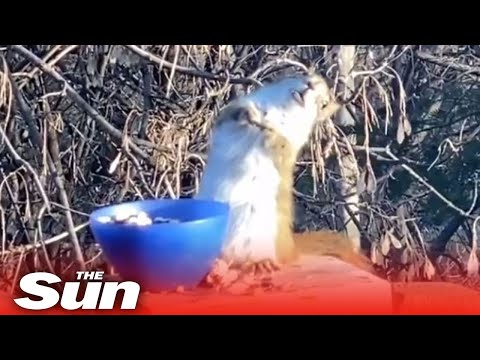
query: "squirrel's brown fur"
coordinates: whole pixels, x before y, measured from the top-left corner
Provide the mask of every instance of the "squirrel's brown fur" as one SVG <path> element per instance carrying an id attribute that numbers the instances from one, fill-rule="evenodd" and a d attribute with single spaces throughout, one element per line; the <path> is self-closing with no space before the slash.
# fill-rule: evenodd
<path id="1" fill-rule="evenodd" d="M 296 261 L 301 253 L 335 256 L 355 265 L 368 269 L 368 260 L 357 253 L 349 240 L 342 235 L 324 231 L 300 234 L 293 233 L 294 205 L 293 193 L 294 181 L 294 171 L 299 153 L 307 141 L 316 123 L 323 121 L 337 112 L 341 108 L 329 89 L 327 82 L 320 76 L 312 74 L 305 78 L 304 87 L 292 81 L 288 86 L 286 81 L 270 94 L 261 90 L 257 94 L 253 93 L 250 99 L 240 98 L 228 105 L 217 119 L 216 126 L 217 136 L 228 136 L 222 132 L 226 129 L 242 138 L 251 138 L 251 146 L 258 147 L 257 158 L 245 149 L 245 153 L 230 154 L 230 159 L 244 160 L 241 156 L 252 156 L 244 164 L 246 170 L 251 171 L 256 161 L 266 155 L 270 161 L 264 161 L 261 166 L 269 166 L 272 162 L 276 172 L 270 177 L 257 168 L 263 181 L 256 183 L 265 186 L 265 192 L 269 191 L 267 182 L 271 179 L 271 186 L 276 186 L 276 199 L 266 197 L 264 201 L 275 201 L 276 214 L 267 219 L 267 226 L 276 227 L 276 231 L 270 228 L 265 231 L 274 234 L 272 239 L 268 234 L 265 239 L 255 239 L 256 243 L 253 247 L 246 233 L 243 243 L 241 233 L 232 238 L 237 242 L 229 248 L 230 253 L 226 257 L 236 258 L 239 263 L 246 262 L 247 266 L 251 265 L 260 269 L 270 269 Z M 217 148 L 212 157 L 210 171 L 200 192 L 201 196 L 240 203 L 238 198 L 233 199 L 224 191 L 227 183 L 230 187 L 232 181 L 249 181 L 241 176 L 229 178 L 225 170 L 219 170 L 219 162 L 225 161 L 223 169 L 227 167 L 226 157 Z M 290 85 L 291 99 L 287 99 L 283 89 Z M 271 95 L 278 90 L 278 99 L 271 100 Z M 220 142 L 218 146 L 223 146 L 223 151 L 229 152 L 226 144 Z M 268 210 L 257 216 L 270 216 Z M 257 219 L 255 226 L 261 226 L 261 221 Z M 223 182 L 217 180 L 223 176 L 227 179 Z M 248 248 L 256 254 L 246 254 Z M 265 242 L 262 249 L 261 241 Z M 274 224 L 271 219 L 276 219 Z"/>
<path id="2" fill-rule="evenodd" d="M 376 273 L 371 262 L 367 257 L 354 251 L 351 241 L 347 237 L 340 233 L 331 231 L 322 230 L 318 231 L 301 233 L 294 233 L 293 236 L 298 253 L 317 255 L 330 256 L 338 258 L 348 263 L 371 273 Z"/>
<path id="3" fill-rule="evenodd" d="M 342 260 L 372 273 L 374 272 L 373 266 L 368 258 L 356 252 L 350 240 L 342 234 L 330 231 L 321 231 L 301 233 L 293 233 L 294 207 L 293 189 L 294 185 L 294 171 L 296 164 L 296 160 L 298 155 L 290 145 L 289 141 L 270 128 L 262 127 L 265 134 L 265 147 L 269 149 L 275 165 L 281 175 L 281 180 L 278 191 L 277 203 L 279 220 L 278 225 L 278 232 L 276 245 L 278 257 L 280 264 L 286 265 L 291 263 L 298 259 L 301 254 L 308 254 L 332 256 Z M 328 108 L 337 110 L 339 106 L 333 106 L 327 103 Z M 332 114 L 323 114 L 327 117 Z M 251 125 L 256 125 L 253 121 Z"/>

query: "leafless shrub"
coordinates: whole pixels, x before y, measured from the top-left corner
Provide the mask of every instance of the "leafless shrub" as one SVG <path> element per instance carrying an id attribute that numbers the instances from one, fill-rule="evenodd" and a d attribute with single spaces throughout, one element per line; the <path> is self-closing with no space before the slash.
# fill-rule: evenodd
<path id="1" fill-rule="evenodd" d="M 108 269 L 88 230 L 88 214 L 98 206 L 137 198 L 190 196 L 195 193 L 201 176 L 212 122 L 221 107 L 231 99 L 277 76 L 312 68 L 328 77 L 339 96 L 347 83 L 353 84 L 351 102 L 344 110 L 354 119 L 353 126 L 344 126 L 333 119 L 316 130 L 308 147 L 299 161 L 295 189 L 297 208 L 296 228 L 301 231 L 327 227 L 342 230 L 335 220 L 343 204 L 336 194 L 336 187 L 348 167 L 356 170 L 359 216 L 358 225 L 370 257 L 392 280 L 405 281 L 450 277 L 445 270 L 454 266 L 458 278 L 471 279 L 478 273 L 474 221 L 478 214 L 477 178 L 480 159 L 478 84 L 480 64 L 478 46 L 355 46 L 355 63 L 346 80 L 338 75 L 339 46 L 135 45 L 40 45 L 27 47 L 15 45 L 0 47 L 0 172 L 1 269 L 2 287 L 11 291 L 22 272 L 43 269 L 61 274 L 67 278 L 78 268 Z M 449 242 L 458 244 L 456 237 L 466 242 L 462 251 L 452 249 Z M 354 165 L 345 163 L 346 155 Z"/>

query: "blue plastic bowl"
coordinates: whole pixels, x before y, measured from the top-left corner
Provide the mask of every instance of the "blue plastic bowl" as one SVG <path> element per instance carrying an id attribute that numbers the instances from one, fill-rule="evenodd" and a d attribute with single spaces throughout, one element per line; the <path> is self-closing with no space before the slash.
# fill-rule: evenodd
<path id="1" fill-rule="evenodd" d="M 220 254 L 226 234 L 229 214 L 229 208 L 227 204 L 207 200 L 189 199 L 156 199 L 131 202 L 108 206 L 94 211 L 90 217 L 90 226 L 94 237 L 101 246 L 107 259 L 124 280 L 138 281 L 143 289 L 154 292 L 174 289 L 179 286 L 190 288 L 197 286 L 211 268 L 215 260 Z M 141 226 L 125 224 L 103 223 L 98 220 L 102 216 L 113 216 L 126 207 L 145 212 L 152 218 L 161 217 L 181 220 L 177 223 L 163 223 Z"/>

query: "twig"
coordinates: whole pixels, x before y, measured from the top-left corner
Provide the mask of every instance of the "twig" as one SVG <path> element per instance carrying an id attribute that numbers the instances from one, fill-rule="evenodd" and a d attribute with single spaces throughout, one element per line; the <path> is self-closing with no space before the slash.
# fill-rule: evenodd
<path id="1" fill-rule="evenodd" d="M 127 48 L 139 56 L 144 58 L 161 66 L 170 69 L 174 69 L 180 73 L 193 76 L 200 77 L 207 79 L 212 80 L 223 82 L 227 81 L 228 78 L 221 76 L 216 75 L 206 72 L 174 64 L 160 58 L 148 51 L 144 50 L 139 47 L 135 45 L 123 45 Z M 258 85 L 258 81 L 250 78 L 231 78 L 229 83 L 236 84 Z"/>
<path id="2" fill-rule="evenodd" d="M 399 165 L 408 172 L 416 179 L 431 191 L 441 200 L 449 207 L 457 212 L 463 216 L 467 218 L 474 219 L 475 217 L 468 213 L 463 210 L 455 205 L 431 185 L 411 168 L 405 164 L 401 164 Z M 386 152 L 392 159 L 399 161 L 399 160 L 391 151 L 387 145 Z"/>
<path id="3" fill-rule="evenodd" d="M 5 186 L 18 219 L 22 217 L 21 209 L 17 201 L 15 201 L 15 195 L 8 181 L 9 178 L 13 176 L 18 172 L 24 168 L 20 166 L 16 171 L 12 171 L 9 175 L 5 175 L 3 169 L 0 169 L 0 173 L 3 179 L 0 185 L 0 194 L 2 190 L 4 184 Z M 25 224 L 21 220 L 20 222 L 21 226 L 26 238 L 29 243 L 30 241 L 30 235 L 28 230 Z M 4 248 L 5 242 L 5 237 L 2 237 L 2 248 Z M 44 204 L 45 208 L 46 206 L 45 202 Z M 5 232 L 3 235 L 5 236 Z"/>
<path id="4" fill-rule="evenodd" d="M 480 66 L 471 66 L 463 64 L 458 63 L 456 59 L 445 57 L 437 57 L 422 51 L 417 51 L 416 56 L 420 59 L 443 67 L 447 67 L 453 69 L 457 71 L 466 72 L 472 74 L 480 75 Z"/>
<path id="5" fill-rule="evenodd" d="M 56 143 L 55 149 L 52 148 L 52 144 L 50 144 L 50 154 L 47 154 L 47 158 L 48 166 L 54 177 L 54 180 L 59 191 L 61 201 L 66 208 L 69 208 L 68 200 L 63 183 L 58 174 L 59 169 L 58 164 L 60 161 L 58 157 L 58 144 Z M 15 81 L 11 78 L 12 87 L 21 113 L 27 123 L 31 124 L 32 128 L 31 127 L 32 134 L 36 134 L 37 141 L 41 138 L 34 124 L 33 118 L 31 114 L 31 110 L 23 100 L 20 90 L 16 86 Z M 86 269 L 85 268 L 82 252 L 74 231 L 73 230 L 73 220 L 69 211 L 65 210 L 67 225 L 74 246 L 76 258 L 82 270 Z M 34 176 L 35 182 L 41 185 L 40 181 L 37 178 L 35 173 L 29 164 L 22 159 L 15 151 L 11 145 L 12 156 L 13 156 L 23 163 L 27 168 L 32 169 Z M 51 210 L 51 205 L 42 187 L 39 188 L 43 198 L 46 199 L 45 204 L 49 213 Z M 2 128 L 1 132 L 2 136 L 5 135 Z M 54 158 L 50 159 L 49 155 Z M 7 138 L 5 143 L 8 143 Z"/>
<path id="6" fill-rule="evenodd" d="M 35 123 L 23 98 L 17 86 L 15 81 L 12 77 L 4 57 L 2 57 L 4 71 L 8 74 L 13 94 L 16 100 L 18 108 L 29 128 L 30 135 L 32 136 L 32 142 L 37 146 L 38 150 L 41 150 L 42 146 L 41 136 L 35 126 Z M 51 205 L 40 180 L 37 174 L 31 165 L 18 154 L 8 138 L 2 127 L 0 125 L 0 134 L 3 138 L 8 151 L 15 160 L 23 164 L 32 175 L 36 186 L 49 212 L 51 211 Z"/>
<path id="7" fill-rule="evenodd" d="M 37 231 L 35 235 L 35 243 L 37 243 L 37 238 L 40 239 L 40 240 L 42 247 L 45 262 L 46 262 L 48 268 L 51 273 L 55 273 L 55 271 L 51 261 L 47 250 L 43 241 L 43 237 L 42 222 L 41 220 L 43 216 L 43 214 L 45 210 L 45 206 L 42 206 L 37 216 L 36 223 L 37 221 Z"/>
<path id="8" fill-rule="evenodd" d="M 37 56 L 21 45 L 11 45 L 9 48 L 30 60 L 44 72 L 52 77 L 56 80 L 64 84 L 67 94 L 76 104 L 99 124 L 105 131 L 118 140 L 122 140 L 123 135 L 121 131 L 116 128 L 112 125 L 80 96 L 72 86 L 65 80 L 63 76 L 49 66 Z M 136 154 L 145 160 L 150 163 L 150 156 L 142 150 L 130 139 L 128 139 L 130 147 Z"/>
<path id="9" fill-rule="evenodd" d="M 18 110 L 19 110 L 27 125 L 30 137 L 34 146 L 37 147 L 37 151 L 41 153 L 42 149 L 42 138 L 36 126 L 35 121 L 32 115 L 29 111 L 29 108 L 22 95 L 18 87 L 16 82 L 13 78 L 12 74 L 6 61 L 4 57 L 2 57 L 3 64 L 4 70 L 7 74 L 11 85 L 13 95 L 16 101 Z"/>
<path id="10" fill-rule="evenodd" d="M 22 248 L 22 250 L 20 253 L 20 258 L 19 258 L 15 272 L 14 278 L 12 284 L 11 291 L 10 289 L 10 294 L 13 295 L 15 291 L 16 286 L 20 272 L 21 268 L 23 264 L 25 253 L 25 252 Z"/>
<path id="11" fill-rule="evenodd" d="M 51 56 L 47 57 L 45 57 L 43 61 L 47 62 L 48 61 L 48 66 L 52 67 L 53 66 L 69 53 L 73 51 L 80 46 L 78 45 L 70 45 L 63 50 L 58 54 L 51 60 L 48 60 Z M 40 70 L 37 68 L 35 68 L 27 74 L 27 77 L 31 79 Z M 22 90 L 23 88 L 27 83 L 28 82 L 23 82 L 23 83 L 19 85 L 19 89 Z M 54 54 L 50 54 L 48 55 L 52 55 Z"/>
<path id="12" fill-rule="evenodd" d="M 268 69 L 278 67 L 279 65 L 286 64 L 291 66 L 295 66 L 301 68 L 305 73 L 309 73 L 309 69 L 303 64 L 297 61 L 296 61 L 289 59 L 278 58 L 273 60 L 266 63 L 255 70 L 252 74 L 247 77 L 250 79 L 256 79 L 257 77 Z"/>
<path id="13" fill-rule="evenodd" d="M 70 206 L 68 197 L 66 193 L 63 178 L 63 171 L 60 158 L 56 130 L 47 118 L 47 131 L 49 140 L 48 144 L 49 150 L 49 155 L 47 160 L 49 163 L 49 167 L 54 178 L 54 181 L 58 189 L 60 201 L 65 208 L 64 211 L 67 228 L 74 248 L 75 258 L 79 265 L 82 271 L 86 270 L 85 262 L 79 242 L 74 229 L 74 224 L 71 212 L 69 210 Z M 50 110 L 47 102 L 45 99 L 46 108 L 49 113 Z"/>
<path id="14" fill-rule="evenodd" d="M 24 252 L 28 252 L 42 247 L 42 243 L 46 246 L 55 243 L 64 239 L 69 236 L 69 232 L 66 231 L 62 233 L 44 241 L 36 244 L 31 244 L 23 246 L 20 246 L 11 250 L 7 250 L 2 252 L 0 256 L 3 256 L 17 254 Z M 83 229 L 89 225 L 89 222 L 86 222 L 72 228 L 76 232 L 77 232 Z"/>
<path id="15" fill-rule="evenodd" d="M 350 76 L 353 78 L 360 76 L 372 76 L 379 73 L 383 72 L 385 68 L 389 65 L 388 61 L 384 61 L 378 68 L 372 70 L 358 71 L 352 71 Z"/>
<path id="16" fill-rule="evenodd" d="M 0 136 L 2 137 L 8 152 L 10 153 L 14 160 L 19 162 L 30 172 L 32 176 L 36 186 L 49 212 L 51 211 L 51 205 L 47 195 L 44 190 L 38 175 L 30 164 L 21 157 L 16 151 L 10 142 L 7 136 L 4 131 L 2 126 L 0 126 Z"/>
<path id="17" fill-rule="evenodd" d="M 152 91 L 152 76 L 149 65 L 143 58 L 141 70 L 143 79 L 143 112 L 140 124 L 139 134 L 140 138 L 144 139 L 146 135 L 146 131 L 149 117 L 152 107 L 151 93 Z"/>

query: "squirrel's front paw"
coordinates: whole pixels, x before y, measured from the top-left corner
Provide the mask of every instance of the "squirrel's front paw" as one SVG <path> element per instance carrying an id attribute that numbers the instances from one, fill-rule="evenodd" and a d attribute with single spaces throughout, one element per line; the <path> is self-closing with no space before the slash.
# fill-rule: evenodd
<path id="1" fill-rule="evenodd" d="M 264 259 L 266 260 L 257 261 L 253 261 L 255 262 L 250 261 L 246 263 L 242 266 L 242 270 L 248 273 L 252 273 L 256 275 L 262 275 L 269 274 L 276 271 L 280 270 L 281 267 L 279 263 L 273 260 L 269 259 Z"/>

